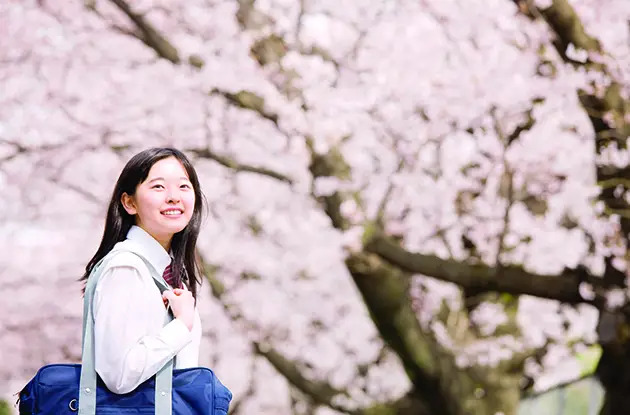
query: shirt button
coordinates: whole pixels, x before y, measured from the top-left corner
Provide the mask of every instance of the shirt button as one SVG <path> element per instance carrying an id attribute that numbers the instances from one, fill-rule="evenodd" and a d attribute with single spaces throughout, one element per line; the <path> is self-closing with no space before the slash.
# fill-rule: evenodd
<path id="1" fill-rule="evenodd" d="M 91 389 L 90 388 L 86 388 L 85 391 L 85 392 L 89 394 L 91 391 Z"/>
<path id="2" fill-rule="evenodd" d="M 166 396 L 166 392 L 162 391 L 161 394 L 162 396 Z"/>

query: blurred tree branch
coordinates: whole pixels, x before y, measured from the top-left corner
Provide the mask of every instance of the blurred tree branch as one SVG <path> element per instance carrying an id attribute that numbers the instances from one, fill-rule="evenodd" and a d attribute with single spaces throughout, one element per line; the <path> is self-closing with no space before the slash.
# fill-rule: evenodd
<path id="1" fill-rule="evenodd" d="M 241 163 L 226 156 L 220 155 L 213 151 L 207 148 L 192 148 L 185 150 L 191 153 L 198 157 L 209 159 L 214 161 L 236 172 L 247 172 L 254 173 L 273 178 L 289 184 L 293 184 L 293 180 L 287 176 L 283 174 L 264 167 L 254 166 Z"/>
<path id="2" fill-rule="evenodd" d="M 125 14 L 138 29 L 135 36 L 156 52 L 161 57 L 175 64 L 180 64 L 179 53 L 169 40 L 156 29 L 141 15 L 133 11 L 130 5 L 123 0 L 109 0 L 114 4 Z M 278 128 L 278 116 L 273 113 L 266 111 L 263 98 L 249 91 L 241 91 L 234 93 L 220 90 L 215 88 L 208 93 L 212 95 L 221 95 L 230 103 L 240 108 L 254 111 L 264 118 L 272 122 Z M 211 159 L 224 166 L 238 172 L 247 172 L 259 174 L 292 184 L 292 179 L 285 175 L 267 168 L 245 164 L 207 149 L 187 149 L 192 153 L 199 157 Z M 190 61 L 191 66 L 198 67 L 203 66 L 204 62 L 198 57 L 192 57 L 194 61 Z M 87 5 L 92 9 L 95 5 Z"/>
<path id="3" fill-rule="evenodd" d="M 349 396 L 347 391 L 338 390 L 326 382 L 310 380 L 305 377 L 301 372 L 296 363 L 288 359 L 275 349 L 268 344 L 262 344 L 258 342 L 252 342 L 255 352 L 259 355 L 267 359 L 274 368 L 287 379 L 287 381 L 319 405 L 324 405 L 341 412 L 346 413 L 352 413 L 354 412 L 334 404 L 334 397 L 341 395 Z"/>
<path id="4" fill-rule="evenodd" d="M 280 374 L 284 376 L 291 385 L 307 396 L 318 405 L 324 405 L 343 413 L 354 414 L 354 411 L 334 402 L 334 397 L 342 395 L 348 396 L 348 392 L 332 387 L 328 382 L 312 380 L 303 375 L 298 363 L 291 360 L 284 356 L 267 342 L 251 341 L 252 348 L 256 354 L 266 359 Z M 211 285 L 211 291 L 213 295 L 220 303 L 231 320 L 236 321 L 243 321 L 243 316 L 234 306 L 229 304 L 224 297 L 226 291 L 225 287 L 220 281 L 217 276 L 219 268 L 209 263 L 199 251 L 197 256 L 205 277 Z"/>
<path id="5" fill-rule="evenodd" d="M 209 93 L 212 95 L 214 94 L 222 96 L 231 104 L 239 108 L 253 111 L 265 119 L 271 121 L 279 130 L 278 119 L 278 115 L 267 110 L 265 104 L 264 98 L 250 91 L 243 90 L 233 93 L 215 88 Z"/>
<path id="6" fill-rule="evenodd" d="M 407 251 L 398 243 L 382 234 L 376 234 L 367 241 L 365 248 L 368 252 L 377 254 L 389 262 L 409 272 L 419 274 L 454 283 L 461 287 L 478 292 L 488 292 L 493 291 L 518 295 L 524 294 L 544 298 L 553 299 L 571 304 L 585 303 L 600 305 L 591 300 L 587 300 L 580 295 L 579 290 L 580 283 L 587 282 L 598 288 L 603 285 L 602 279 L 591 275 L 584 269 L 566 270 L 561 275 L 543 275 L 531 273 L 518 266 L 504 266 L 500 269 L 482 264 L 470 264 L 449 259 L 445 260 L 433 255 L 426 255 Z"/>
<path id="7" fill-rule="evenodd" d="M 180 64 L 180 59 L 179 54 L 176 48 L 152 25 L 141 15 L 133 11 L 130 5 L 124 0 L 110 0 L 113 4 L 127 16 L 133 23 L 137 27 L 138 31 L 134 32 L 134 36 L 151 48 L 161 57 L 175 64 Z"/>
<path id="8" fill-rule="evenodd" d="M 426 332 L 421 328 L 411 304 L 409 296 L 409 279 L 399 270 L 385 263 L 375 256 L 363 253 L 357 253 L 347 257 L 346 264 L 383 339 L 399 356 L 414 387 L 426 399 L 431 399 L 426 403 L 433 413 L 438 410 L 448 413 L 456 413 L 452 408 L 453 403 L 449 403 L 443 400 L 444 395 L 441 389 L 438 365 L 438 346 Z"/>

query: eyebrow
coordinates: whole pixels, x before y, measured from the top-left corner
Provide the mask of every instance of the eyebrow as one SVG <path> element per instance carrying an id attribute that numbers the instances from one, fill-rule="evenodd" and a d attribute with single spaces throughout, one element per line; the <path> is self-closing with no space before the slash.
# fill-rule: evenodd
<path id="1" fill-rule="evenodd" d="M 150 180 L 149 183 L 159 180 L 166 180 L 162 177 L 157 177 Z M 183 176 L 178 179 L 183 180 L 189 181 L 191 180 L 187 177 L 186 177 Z"/>

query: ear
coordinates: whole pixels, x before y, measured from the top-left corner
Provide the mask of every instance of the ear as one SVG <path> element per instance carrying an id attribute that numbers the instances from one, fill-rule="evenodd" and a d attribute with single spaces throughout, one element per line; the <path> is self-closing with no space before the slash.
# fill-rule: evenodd
<path id="1" fill-rule="evenodd" d="M 121 202 L 124 208 L 128 214 L 133 215 L 137 214 L 137 210 L 133 196 L 128 195 L 126 192 L 122 194 L 121 198 Z"/>

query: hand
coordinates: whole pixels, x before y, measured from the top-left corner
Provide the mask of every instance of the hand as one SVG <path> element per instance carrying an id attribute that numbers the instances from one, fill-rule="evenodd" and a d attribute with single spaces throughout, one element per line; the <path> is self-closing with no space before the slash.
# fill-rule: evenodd
<path id="1" fill-rule="evenodd" d="M 165 290 L 162 296 L 164 303 L 170 305 L 173 312 L 174 317 L 182 321 L 191 332 L 194 321 L 195 309 L 195 300 L 190 291 L 186 289 Z"/>

